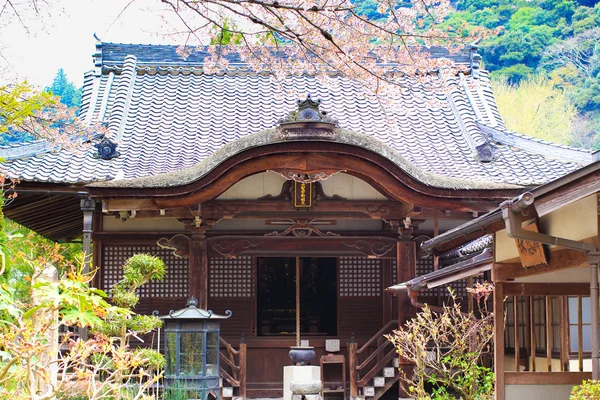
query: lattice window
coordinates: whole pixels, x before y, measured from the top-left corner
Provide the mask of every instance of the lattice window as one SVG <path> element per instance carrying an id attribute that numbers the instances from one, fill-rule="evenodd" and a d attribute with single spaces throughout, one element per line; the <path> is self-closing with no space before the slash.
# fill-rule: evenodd
<path id="1" fill-rule="evenodd" d="M 381 262 L 377 259 L 370 259 L 362 257 L 340 257 L 340 296 L 344 297 L 365 296 L 380 296 L 382 291 L 381 284 Z"/>
<path id="2" fill-rule="evenodd" d="M 434 260 L 433 256 L 429 256 L 425 258 L 417 258 L 416 263 L 416 275 L 421 276 L 430 273 L 434 271 Z M 421 290 L 421 294 L 425 296 L 437 296 L 437 288 L 430 288 L 432 289 Z"/>
<path id="3" fill-rule="evenodd" d="M 249 256 L 241 256 L 234 259 L 224 258 L 209 258 L 209 293 L 211 297 L 253 297 L 253 268 L 254 264 L 253 257 Z"/>
<path id="4" fill-rule="evenodd" d="M 171 250 L 166 249 L 155 246 L 142 245 L 132 246 L 116 246 L 104 245 L 103 250 L 102 277 L 102 288 L 109 292 L 115 284 L 120 280 L 123 274 L 123 266 L 127 259 L 135 254 L 144 253 L 148 253 L 159 257 L 164 261 L 166 268 L 166 272 L 165 279 L 159 282 L 151 282 L 140 287 L 138 295 L 142 298 L 147 297 L 163 297 L 167 298 L 184 297 L 188 297 L 188 260 L 176 257 Z"/>

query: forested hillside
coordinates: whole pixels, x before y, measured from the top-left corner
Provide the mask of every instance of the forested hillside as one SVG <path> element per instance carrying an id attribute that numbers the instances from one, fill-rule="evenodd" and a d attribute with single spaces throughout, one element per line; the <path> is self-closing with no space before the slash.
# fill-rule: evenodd
<path id="1" fill-rule="evenodd" d="M 452 3 L 454 10 L 443 24 L 445 28 L 456 31 L 460 29 L 466 35 L 475 27 L 485 27 L 497 33 L 484 38 L 479 44 L 485 68 L 492 73 L 502 113 L 510 128 L 536 137 L 581 147 L 600 148 L 600 1 L 591 0 L 457 0 Z M 377 3 L 373 0 L 356 0 L 357 10 L 372 19 L 385 18 L 377 10 Z M 530 105 L 527 113 L 515 104 Z"/>

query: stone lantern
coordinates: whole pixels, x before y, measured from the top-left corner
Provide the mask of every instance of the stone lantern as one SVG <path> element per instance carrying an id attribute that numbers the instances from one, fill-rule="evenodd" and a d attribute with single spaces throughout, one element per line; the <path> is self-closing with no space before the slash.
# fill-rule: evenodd
<path id="1" fill-rule="evenodd" d="M 197 300 L 192 296 L 188 301 L 187 307 L 177 311 L 170 311 L 169 315 L 159 316 L 164 321 L 165 355 L 166 362 L 164 377 L 165 391 L 175 391 L 184 393 L 190 398 L 205 400 L 211 391 L 218 400 L 220 395 L 220 320 L 230 318 L 231 311 L 227 311 L 225 316 L 215 314 L 211 311 L 204 310 L 197 307 Z"/>

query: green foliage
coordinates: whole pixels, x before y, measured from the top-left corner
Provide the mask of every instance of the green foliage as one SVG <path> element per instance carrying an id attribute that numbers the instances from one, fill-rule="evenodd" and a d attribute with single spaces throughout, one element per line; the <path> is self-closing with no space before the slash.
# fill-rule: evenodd
<path id="1" fill-rule="evenodd" d="M 164 263 L 160 258 L 147 254 L 136 254 L 127 260 L 124 266 L 124 273 L 123 277 L 113 288 L 111 294 L 112 302 L 118 306 L 129 310 L 133 309 L 140 299 L 135 293 L 138 288 L 152 280 L 160 280 L 164 278 L 165 274 L 165 267 Z M 95 331 L 110 336 L 118 336 L 121 340 L 121 346 L 124 347 L 128 345 L 128 337 L 127 332 L 132 331 L 140 333 L 146 333 L 162 325 L 161 321 L 153 316 L 136 315 L 132 313 L 126 316 L 109 314 L 105 316 L 104 322 L 95 328 Z"/>
<path id="2" fill-rule="evenodd" d="M 470 290 L 479 307 L 477 318 L 474 313 L 463 313 L 456 299 L 454 293 L 450 292 L 450 301 L 441 308 L 434 311 L 427 305 L 411 320 L 391 335 L 385 335 L 396 348 L 398 355 L 414 365 L 413 375 L 409 376 L 401 373 L 400 377 L 408 386 L 411 396 L 419 400 L 448 400 L 458 398 L 466 400 L 492 400 L 494 393 L 494 375 L 489 368 L 481 364 L 483 354 L 489 352 L 493 334 L 493 318 L 486 308 L 486 303 L 493 287 L 488 284 L 481 284 Z"/>
<path id="3" fill-rule="evenodd" d="M 82 88 L 77 89 L 73 82 L 69 81 L 63 69 L 59 68 L 51 86 L 46 87 L 45 91 L 50 93 L 60 98 L 60 102 L 71 108 L 79 108 L 81 104 Z"/>
<path id="4" fill-rule="evenodd" d="M 22 82 L 14 85 L 6 86 L 0 86 L 0 135 L 9 132 L 9 129 L 17 129 L 26 123 L 27 120 L 31 118 L 44 109 L 56 105 L 57 99 L 52 94 L 44 92 L 38 93 L 26 82 Z"/>
<path id="5" fill-rule="evenodd" d="M 243 38 L 241 34 L 237 33 L 237 26 L 230 20 L 226 19 L 220 29 L 214 29 L 213 36 L 210 41 L 210 45 L 238 45 L 242 44 Z"/>
<path id="6" fill-rule="evenodd" d="M 563 144 L 570 144 L 572 128 L 577 112 L 569 96 L 563 91 L 554 87 L 552 83 L 543 76 L 533 76 L 523 80 L 520 85 L 511 85 L 505 80 L 493 80 L 493 87 L 499 110 L 507 126 L 510 130 L 531 136 L 536 138 Z"/>
<path id="7" fill-rule="evenodd" d="M 600 381 L 590 380 L 584 380 L 582 384 L 578 386 L 573 387 L 570 398 L 570 400 L 595 400 L 600 399 Z"/>

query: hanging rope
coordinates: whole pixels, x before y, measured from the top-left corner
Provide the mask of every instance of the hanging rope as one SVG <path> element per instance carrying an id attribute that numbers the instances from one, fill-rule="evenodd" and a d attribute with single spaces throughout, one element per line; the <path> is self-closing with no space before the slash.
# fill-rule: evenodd
<path id="1" fill-rule="evenodd" d="M 300 258 L 296 256 L 296 346 L 300 346 Z"/>

